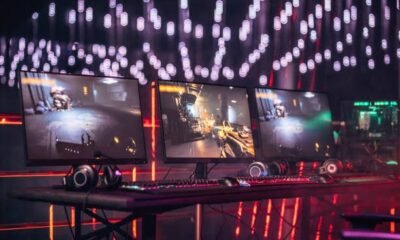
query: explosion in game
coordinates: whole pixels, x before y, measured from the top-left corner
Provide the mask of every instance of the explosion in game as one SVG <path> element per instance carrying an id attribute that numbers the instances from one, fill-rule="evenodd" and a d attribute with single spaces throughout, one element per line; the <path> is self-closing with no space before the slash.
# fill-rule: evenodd
<path id="1" fill-rule="evenodd" d="M 166 154 L 167 158 L 250 158 L 255 156 L 253 143 L 253 139 L 250 127 L 250 119 L 248 102 L 246 89 L 198 84 L 188 83 L 167 82 L 159 84 L 160 97 Z"/>
<path id="2" fill-rule="evenodd" d="M 317 93 L 262 89 L 256 89 L 257 106 L 260 122 L 260 128 L 262 139 L 262 145 L 264 156 L 268 158 L 294 158 L 298 160 L 302 159 L 321 160 L 330 156 L 333 143 L 333 137 L 331 127 L 331 115 L 326 95 Z"/>
<path id="3" fill-rule="evenodd" d="M 138 91 L 138 81 L 132 80 L 84 76 L 28 73 L 23 72 L 21 76 L 21 89 L 23 100 L 28 157 L 31 161 L 40 160 L 70 160 L 89 160 L 95 158 L 95 153 L 99 152 L 115 161 L 145 158 L 145 151 Z"/>

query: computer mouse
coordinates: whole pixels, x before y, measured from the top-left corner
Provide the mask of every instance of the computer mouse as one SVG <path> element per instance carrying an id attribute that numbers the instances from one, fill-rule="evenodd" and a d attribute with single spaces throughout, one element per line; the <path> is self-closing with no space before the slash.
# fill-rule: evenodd
<path id="1" fill-rule="evenodd" d="M 236 187 L 240 186 L 240 185 L 239 181 L 235 178 L 231 177 L 225 177 L 219 180 L 219 182 L 220 184 L 225 186 L 228 187 Z"/>

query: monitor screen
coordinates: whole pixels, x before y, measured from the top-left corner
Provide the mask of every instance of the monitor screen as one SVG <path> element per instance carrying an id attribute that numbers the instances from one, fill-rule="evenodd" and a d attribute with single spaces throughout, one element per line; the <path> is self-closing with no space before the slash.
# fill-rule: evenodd
<path id="1" fill-rule="evenodd" d="M 76 165 L 86 163 L 96 164 L 107 163 L 140 163 L 145 162 L 146 157 L 138 87 L 138 81 L 131 79 L 40 73 L 21 72 L 20 79 L 20 88 L 22 99 L 28 165 Z"/>
<path id="2" fill-rule="evenodd" d="M 262 151 L 265 158 L 270 159 L 285 159 L 285 158 L 297 160 L 322 160 L 330 156 L 333 143 L 333 136 L 331 122 L 331 114 L 326 94 L 308 92 L 264 89 L 260 88 L 256 90 L 257 106 L 260 124 L 260 131 L 262 142 Z"/>
<path id="3" fill-rule="evenodd" d="M 233 87 L 190 83 L 170 82 L 159 82 L 160 101 L 163 129 L 163 139 L 165 146 L 165 151 L 166 161 L 175 162 L 187 162 L 210 161 L 226 162 L 243 161 L 251 161 L 255 156 L 252 132 L 250 126 L 251 121 L 249 112 L 248 95 L 246 89 Z"/>
<path id="4" fill-rule="evenodd" d="M 342 103 L 342 117 L 346 124 L 346 136 L 354 140 L 363 140 L 394 139 L 398 137 L 398 110 L 398 102 L 395 100 L 384 100 L 382 101 L 350 101 Z"/>

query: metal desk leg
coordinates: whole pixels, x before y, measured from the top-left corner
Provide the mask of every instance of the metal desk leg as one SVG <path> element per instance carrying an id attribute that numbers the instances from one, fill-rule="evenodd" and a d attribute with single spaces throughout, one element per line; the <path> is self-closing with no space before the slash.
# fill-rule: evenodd
<path id="1" fill-rule="evenodd" d="M 75 224 L 75 240 L 80 240 L 82 237 L 82 231 L 81 226 L 82 228 L 81 221 L 81 214 L 82 210 L 81 207 L 76 207 L 75 210 L 75 220 L 74 218 Z"/>
<path id="2" fill-rule="evenodd" d="M 304 197 L 302 198 L 301 215 L 301 239 L 309 239 L 311 238 L 310 233 L 310 218 L 311 214 L 310 212 L 311 210 L 310 205 L 311 205 L 310 201 L 311 201 L 310 197 Z"/>
<path id="3" fill-rule="evenodd" d="M 196 204 L 195 206 L 196 210 L 195 215 L 195 240 L 201 240 L 202 238 L 202 229 L 203 211 L 203 206 L 200 204 Z"/>
<path id="4" fill-rule="evenodd" d="M 156 215 L 154 214 L 150 214 L 152 215 L 146 215 L 142 217 L 142 239 L 145 240 L 155 240 L 156 238 Z"/>

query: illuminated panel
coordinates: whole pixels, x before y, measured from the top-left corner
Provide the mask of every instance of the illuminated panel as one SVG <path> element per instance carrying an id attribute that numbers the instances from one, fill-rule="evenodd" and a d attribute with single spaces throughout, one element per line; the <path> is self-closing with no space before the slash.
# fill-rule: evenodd
<path id="1" fill-rule="evenodd" d="M 279 226 L 278 231 L 278 239 L 282 239 L 283 223 L 283 221 L 285 213 L 286 204 L 286 200 L 285 198 L 283 199 L 282 200 L 280 212 Z"/>

